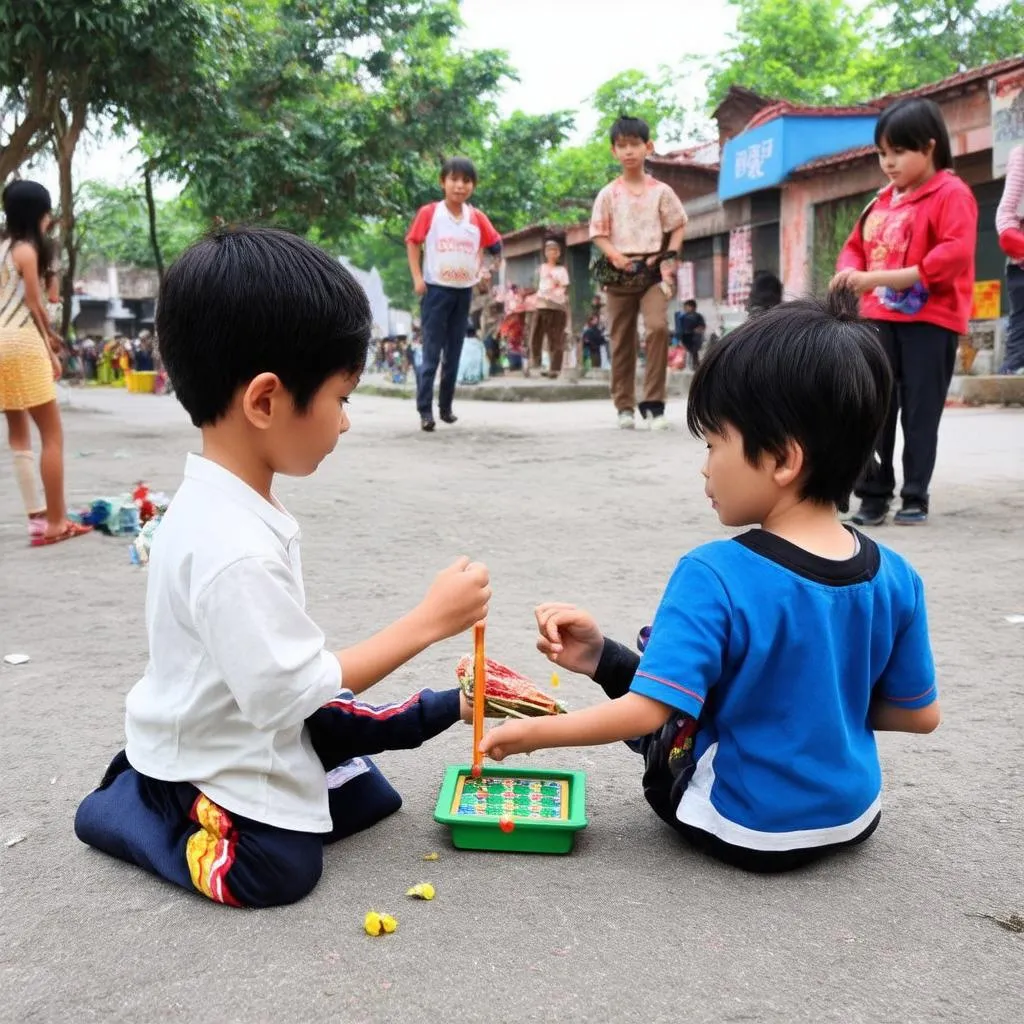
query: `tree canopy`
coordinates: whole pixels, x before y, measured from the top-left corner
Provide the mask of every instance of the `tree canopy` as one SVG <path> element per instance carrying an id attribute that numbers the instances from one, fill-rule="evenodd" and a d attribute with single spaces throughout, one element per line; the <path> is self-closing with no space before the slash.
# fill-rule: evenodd
<path id="1" fill-rule="evenodd" d="M 940 79 L 966 69 L 1024 52 L 1024 6 L 1020 0 L 998 0 L 995 5 L 978 0 L 872 0 L 866 5 L 854 5 L 848 0 L 728 0 L 738 19 L 727 50 L 704 68 L 708 73 L 708 106 L 712 110 L 734 83 L 764 95 L 806 103 L 854 103 Z"/>

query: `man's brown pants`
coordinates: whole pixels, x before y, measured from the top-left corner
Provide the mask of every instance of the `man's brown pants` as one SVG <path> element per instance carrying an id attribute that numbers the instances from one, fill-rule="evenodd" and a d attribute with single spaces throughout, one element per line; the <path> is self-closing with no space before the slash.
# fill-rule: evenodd
<path id="1" fill-rule="evenodd" d="M 644 292 L 607 288 L 606 293 L 611 339 L 611 392 L 616 411 L 633 411 L 636 406 L 636 366 L 638 354 L 638 314 L 644 315 L 646 350 L 646 364 L 642 405 L 656 403 L 663 405 L 666 397 L 666 379 L 669 332 L 667 318 L 667 298 L 657 283 Z"/>

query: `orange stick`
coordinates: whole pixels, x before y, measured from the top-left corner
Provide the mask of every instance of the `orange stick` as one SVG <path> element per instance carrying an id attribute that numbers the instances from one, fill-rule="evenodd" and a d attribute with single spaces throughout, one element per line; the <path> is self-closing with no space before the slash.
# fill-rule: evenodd
<path id="1" fill-rule="evenodd" d="M 481 622 L 474 626 L 474 678 L 473 701 L 473 745 L 472 776 L 477 777 L 481 774 L 483 756 L 479 749 L 484 733 L 486 668 L 485 649 L 485 624 Z"/>

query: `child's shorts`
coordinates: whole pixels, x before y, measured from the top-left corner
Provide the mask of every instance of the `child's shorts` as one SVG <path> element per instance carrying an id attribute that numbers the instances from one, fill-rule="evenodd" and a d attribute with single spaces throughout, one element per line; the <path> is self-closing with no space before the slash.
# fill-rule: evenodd
<path id="1" fill-rule="evenodd" d="M 764 851 L 733 845 L 706 831 L 680 821 L 676 812 L 694 770 L 694 739 L 699 723 L 690 716 L 674 713 L 666 724 L 656 732 L 627 744 L 646 758 L 643 779 L 644 795 L 655 812 L 696 848 L 720 861 L 745 870 L 760 873 L 776 873 L 806 866 L 839 849 L 859 845 L 871 836 L 880 822 L 881 811 L 859 835 L 848 841 L 823 846 L 777 851 Z"/>
<path id="2" fill-rule="evenodd" d="M 261 823 L 222 809 L 190 783 L 158 781 L 134 770 L 123 751 L 115 756 L 98 788 L 83 800 L 75 817 L 75 832 L 80 840 L 111 855 L 137 865 L 169 881 L 224 904 L 256 908 L 292 903 L 311 893 L 322 873 L 323 845 L 361 831 L 398 810 L 402 799 L 369 758 L 354 758 L 328 773 L 328 796 L 334 830 L 326 834 L 297 832 Z"/>

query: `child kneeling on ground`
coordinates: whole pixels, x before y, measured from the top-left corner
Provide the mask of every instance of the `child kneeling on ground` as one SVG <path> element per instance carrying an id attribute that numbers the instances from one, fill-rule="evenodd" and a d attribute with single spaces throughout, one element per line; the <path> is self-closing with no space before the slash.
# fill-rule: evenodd
<path id="1" fill-rule="evenodd" d="M 654 810 L 696 847 L 730 864 L 754 871 L 785 871 L 869 838 L 880 821 L 882 780 L 875 731 L 931 732 L 940 719 L 921 579 L 903 558 L 838 520 L 887 415 L 892 374 L 874 328 L 858 318 L 852 292 L 833 292 L 826 307 L 811 301 L 785 303 L 738 327 L 700 365 L 689 392 L 688 427 L 706 442 L 705 491 L 724 526 L 757 526 L 735 538 L 702 545 L 680 560 L 649 631 L 641 633 L 642 656 L 604 637 L 589 614 L 570 605 L 549 604 L 538 607 L 539 649 L 558 665 L 594 678 L 613 701 L 563 716 L 506 723 L 486 734 L 480 748 L 496 760 L 542 748 L 626 741 L 645 758 L 644 793 Z"/>
<path id="2" fill-rule="evenodd" d="M 158 316 L 160 353 L 180 401 L 202 432 L 202 455 L 188 455 L 183 482 L 153 541 L 145 609 L 150 652 L 145 674 L 126 697 L 126 749 L 115 756 L 98 789 L 84 799 L 74 827 L 80 840 L 224 904 L 259 907 L 295 902 L 313 890 L 322 872 L 323 846 L 373 825 L 399 808 L 402 799 L 367 756 L 384 750 L 415 747 L 470 714 L 459 690 L 418 692 L 403 702 L 374 707 L 354 697 L 435 642 L 462 632 L 486 614 L 490 591 L 486 567 L 461 559 L 440 574 L 417 609 L 362 643 L 334 654 L 305 609 L 297 524 L 273 496 L 274 475 L 310 476 L 350 426 L 345 407 L 364 367 L 373 322 L 367 298 L 349 273 L 327 254 L 300 238 L 275 230 L 220 231 L 190 248 L 167 273 Z"/>

